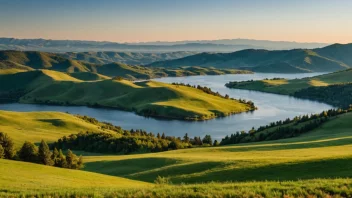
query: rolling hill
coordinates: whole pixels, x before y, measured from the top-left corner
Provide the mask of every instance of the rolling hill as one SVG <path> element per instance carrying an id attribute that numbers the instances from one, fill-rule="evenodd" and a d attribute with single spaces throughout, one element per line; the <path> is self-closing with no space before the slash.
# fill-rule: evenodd
<path id="1" fill-rule="evenodd" d="M 288 79 L 267 79 L 254 81 L 234 82 L 230 82 L 225 85 L 229 88 L 243 89 L 259 91 L 280 94 L 291 95 L 296 97 L 314 100 L 327 103 L 338 107 L 347 108 L 352 102 L 351 92 L 352 88 L 352 69 L 348 69 L 340 71 L 308 78 L 287 80 Z"/>
<path id="2" fill-rule="evenodd" d="M 57 53 L 57 55 L 61 56 L 68 59 L 82 61 L 97 64 L 106 64 L 114 62 L 118 62 L 127 64 L 132 65 L 143 65 L 152 63 L 152 62 L 168 60 L 182 58 L 187 56 L 197 54 L 194 52 L 188 52 L 182 51 L 178 52 L 158 53 L 150 53 L 128 52 L 112 52 L 105 51 L 101 52 L 75 52 Z"/>
<path id="3" fill-rule="evenodd" d="M 64 58 L 62 55 L 44 52 L 38 52 L 6 51 L 0 51 L 0 74 L 13 73 L 33 70 L 38 69 L 42 69 L 65 72 L 74 77 L 84 80 L 96 80 L 107 79 L 107 77 L 116 77 L 114 76 L 122 77 L 129 80 L 158 78 L 162 77 L 173 76 L 211 75 L 232 74 L 250 73 L 249 71 L 230 69 L 205 68 L 199 67 L 175 68 L 168 69 L 166 68 L 152 68 L 140 66 L 135 66 L 117 62 L 113 62 L 105 64 L 95 63 L 90 63 Z M 146 58 L 148 55 L 141 55 L 137 53 L 132 54 L 128 53 L 119 53 L 120 56 L 124 58 Z M 169 58 L 169 55 L 164 54 L 160 54 L 159 57 Z M 179 53 L 175 52 L 173 56 L 178 56 Z M 157 55 L 150 54 L 152 59 Z M 112 53 L 117 56 L 118 53 Z M 118 59 L 120 58 L 116 57 L 114 58 Z"/>
<path id="4" fill-rule="evenodd" d="M 257 72 L 291 73 L 316 72 L 329 72 L 346 69 L 351 67 L 352 59 L 350 55 L 352 50 L 352 44 L 340 45 L 340 43 L 326 47 L 309 50 L 304 49 L 284 50 L 280 51 L 256 50 L 253 49 L 240 51 L 231 53 L 202 53 L 178 59 L 152 63 L 148 66 L 161 67 L 199 66 L 203 66 L 205 67 L 212 66 L 218 68 L 245 68 Z"/>
<path id="5" fill-rule="evenodd" d="M 216 117 L 254 110 L 249 104 L 236 100 L 226 99 L 222 97 L 206 93 L 199 89 L 191 87 L 174 85 L 150 81 L 133 83 L 125 80 L 117 80 L 111 79 L 96 81 L 83 81 L 72 77 L 67 74 L 60 72 L 48 70 L 37 70 L 13 74 L 0 75 L 0 84 L 5 85 L 0 87 L 0 97 L 4 102 L 17 101 L 24 103 L 40 103 L 58 105 L 84 105 L 98 107 L 107 107 L 136 112 L 139 115 L 176 119 L 199 120 L 211 119 Z"/>
<path id="6" fill-rule="evenodd" d="M 293 138 L 270 141 L 223 146 L 186 149 L 155 153 L 128 155 L 100 155 L 92 153 L 84 153 L 85 171 L 63 169 L 28 163 L 5 160 L 0 159 L 0 195 L 32 195 L 93 196 L 111 196 L 158 197 L 163 196 L 180 197 L 205 197 L 209 195 L 222 197 L 228 195 L 246 196 L 263 195 L 270 197 L 325 196 L 337 196 L 348 197 L 352 192 L 351 169 L 352 165 L 351 146 L 352 141 L 351 124 L 352 113 L 345 113 L 329 120 L 319 127 L 309 132 Z M 151 184 L 159 176 L 169 179 L 169 183 L 159 184 Z M 47 115 L 52 119 L 60 118 L 62 113 L 51 113 Z M 36 120 L 37 112 L 24 115 L 31 120 Z M 26 123 L 19 123 L 19 127 L 25 127 Z"/>

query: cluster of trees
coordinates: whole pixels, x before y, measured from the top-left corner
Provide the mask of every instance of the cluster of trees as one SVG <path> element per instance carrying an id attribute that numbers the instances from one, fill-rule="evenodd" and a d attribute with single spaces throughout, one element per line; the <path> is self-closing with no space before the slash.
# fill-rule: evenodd
<path id="1" fill-rule="evenodd" d="M 72 134 L 68 136 L 64 136 L 50 146 L 54 148 L 67 149 L 80 150 L 89 152 L 106 153 L 124 154 L 135 153 L 158 152 L 172 150 L 195 147 L 198 146 L 207 146 L 218 145 L 217 141 L 212 142 L 211 136 L 207 135 L 202 139 L 199 137 L 189 138 L 187 132 L 182 139 L 179 137 L 165 136 L 164 132 L 161 136 L 159 133 L 155 136 L 151 133 L 147 133 L 143 131 L 137 130 L 131 133 L 123 135 L 99 132 L 81 132 L 77 134 Z"/>
<path id="2" fill-rule="evenodd" d="M 308 99 L 323 102 L 342 108 L 349 108 L 352 103 L 352 83 L 347 83 L 349 84 L 343 84 L 333 85 L 321 87 L 312 87 L 304 89 L 303 89 L 292 94 L 296 97 Z"/>
<path id="3" fill-rule="evenodd" d="M 270 140 L 274 140 L 286 138 L 295 137 L 312 130 L 320 126 L 327 121 L 332 117 L 340 115 L 352 110 L 330 109 L 332 110 L 324 111 L 319 114 L 305 115 L 301 116 L 297 116 L 292 119 L 288 119 L 281 121 L 273 122 L 268 125 L 259 127 L 257 130 L 253 127 L 249 132 L 242 131 L 223 138 L 220 144 L 223 145 L 241 143 L 263 141 Z"/>
<path id="4" fill-rule="evenodd" d="M 63 154 L 62 150 L 57 150 L 55 147 L 52 153 L 48 145 L 43 139 L 38 147 L 34 144 L 30 142 L 26 141 L 18 151 L 15 150 L 13 140 L 6 134 L 0 131 L 0 158 L 36 163 L 64 168 L 75 169 L 79 169 L 83 167 L 83 160 L 82 156 L 78 157 L 70 150 L 68 150 L 66 155 Z"/>
<path id="5" fill-rule="evenodd" d="M 203 92 L 226 99 L 235 100 L 234 98 L 230 98 L 228 94 L 227 94 L 224 96 L 219 93 L 220 92 L 215 92 L 211 90 L 212 89 L 205 86 L 203 87 L 199 85 L 197 86 L 193 86 L 189 84 L 179 83 L 172 83 L 172 85 L 180 86 L 184 86 L 196 88 L 203 91 Z M 250 105 L 252 109 L 257 109 L 252 101 L 247 101 L 243 99 L 239 99 L 238 101 L 242 103 Z"/>
<path id="6" fill-rule="evenodd" d="M 25 95 L 26 91 L 22 89 L 17 89 L 15 90 L 11 90 L 7 92 L 4 92 L 0 93 L 0 103 L 5 103 L 18 102 L 20 98 L 24 95 Z"/>

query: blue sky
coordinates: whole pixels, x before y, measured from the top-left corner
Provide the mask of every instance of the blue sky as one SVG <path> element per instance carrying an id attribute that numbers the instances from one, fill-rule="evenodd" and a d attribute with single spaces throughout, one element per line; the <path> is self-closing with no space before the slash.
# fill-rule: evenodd
<path id="1" fill-rule="evenodd" d="M 194 40 L 207 40 L 218 39 L 243 38 L 308 42 L 347 43 L 352 42 L 352 1 L 348 0 L 333 1 L 329 0 L 297 0 L 293 1 L 265 0 L 177 0 L 102 0 L 98 1 L 88 0 L 62 0 L 58 1 L 40 0 L 0 0 L 0 37 L 67 39 L 92 40 L 104 40 L 122 42 Z"/>

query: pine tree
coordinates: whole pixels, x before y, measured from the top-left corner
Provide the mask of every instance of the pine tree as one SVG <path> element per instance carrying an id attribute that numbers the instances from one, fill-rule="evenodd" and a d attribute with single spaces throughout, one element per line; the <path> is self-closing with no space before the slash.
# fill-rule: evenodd
<path id="1" fill-rule="evenodd" d="M 162 133 L 161 139 L 166 139 L 165 135 L 166 134 Z"/>
<path id="2" fill-rule="evenodd" d="M 50 151 L 49 147 L 45 141 L 43 140 L 42 140 L 39 146 L 38 156 L 40 163 L 51 166 L 54 165 L 54 162 L 51 157 L 52 155 L 51 151 Z"/>
<path id="3" fill-rule="evenodd" d="M 5 153 L 3 148 L 1 144 L 0 147 L 0 159 L 3 159 L 5 157 Z"/>
<path id="4" fill-rule="evenodd" d="M 7 159 L 13 159 L 13 158 L 15 154 L 14 143 L 12 139 L 5 133 L 0 132 L 0 144 L 3 148 L 4 152 L 4 158 Z"/>
<path id="5" fill-rule="evenodd" d="M 69 148 L 66 155 L 66 157 L 67 167 L 71 169 L 76 169 L 77 167 L 77 156 L 74 154 L 73 153 Z"/>
<path id="6" fill-rule="evenodd" d="M 80 169 L 84 167 L 83 157 L 81 156 L 80 156 L 77 163 L 77 169 Z"/>
<path id="7" fill-rule="evenodd" d="M 157 138 L 160 139 L 161 138 L 159 133 L 157 133 Z"/>
<path id="8" fill-rule="evenodd" d="M 59 153 L 55 160 L 55 166 L 63 168 L 67 168 L 67 164 L 65 156 L 63 154 L 61 149 L 60 148 Z"/>
<path id="9" fill-rule="evenodd" d="M 183 139 L 184 142 L 188 143 L 190 140 L 189 136 L 188 138 L 188 133 L 186 133 Z"/>
<path id="10" fill-rule="evenodd" d="M 37 162 L 38 160 L 38 150 L 36 146 L 33 143 L 26 141 L 21 148 L 19 152 L 19 158 L 24 161 L 31 162 Z"/>

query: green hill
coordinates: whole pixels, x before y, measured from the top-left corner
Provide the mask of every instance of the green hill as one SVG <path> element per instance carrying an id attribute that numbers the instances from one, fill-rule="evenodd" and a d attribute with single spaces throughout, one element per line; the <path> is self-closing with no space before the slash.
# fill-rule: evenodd
<path id="1" fill-rule="evenodd" d="M 72 72 L 81 71 L 79 72 L 89 71 L 89 64 L 73 60 L 66 59 L 56 55 L 56 54 L 44 52 L 26 51 L 28 52 L 16 51 L 0 51 L 0 63 L 4 65 L 8 65 L 9 63 L 23 67 L 29 67 L 33 69 L 49 69 L 59 71 L 68 72 Z"/>
<path id="2" fill-rule="evenodd" d="M 174 184 L 185 183 L 195 183 L 215 181 L 220 182 L 227 182 L 234 181 L 238 182 L 259 181 L 277 181 L 325 178 L 340 178 L 351 177 L 351 171 L 352 159 L 351 152 L 352 134 L 350 130 L 351 126 L 352 113 L 348 113 L 337 117 L 327 122 L 320 127 L 302 135 L 297 137 L 286 139 L 256 143 L 241 144 L 233 146 L 225 146 L 205 148 L 197 148 L 156 153 L 136 155 L 114 156 L 88 156 L 84 159 L 87 161 L 85 170 L 150 182 L 154 180 L 158 175 L 168 177 Z"/>
<path id="3" fill-rule="evenodd" d="M 103 130 L 96 125 L 87 122 L 75 116 L 69 114 L 56 112 L 29 112 L 31 113 L 18 112 L 0 111 L 0 131 L 7 133 L 14 139 L 16 146 L 22 145 L 24 141 L 30 141 L 36 143 L 40 142 L 43 138 L 46 141 L 51 142 L 55 141 L 63 136 L 78 133 L 81 131 L 83 131 L 112 132 L 108 130 Z"/>
<path id="4" fill-rule="evenodd" d="M 309 196 L 313 197 L 326 196 L 349 197 L 352 193 L 351 169 L 352 165 L 351 146 L 352 140 L 351 125 L 352 113 L 346 113 L 331 119 L 319 127 L 309 132 L 293 138 L 271 141 L 224 146 L 186 149 L 155 153 L 128 155 L 99 155 L 92 153 L 84 153 L 85 171 L 64 169 L 28 163 L 5 160 L 0 159 L 0 196 L 47 195 L 52 195 L 64 197 L 81 196 L 90 197 L 97 196 L 108 197 L 207 197 L 212 196 L 223 197 L 229 195 L 240 197 L 259 197 L 265 195 L 265 197 L 300 197 Z M 172 183 L 155 185 L 145 182 L 154 182 L 158 176 L 167 178 Z M 22 118 L 37 120 L 40 113 L 17 113 L 22 114 Z M 42 113 L 52 119 L 68 115 L 60 113 Z M 40 127 L 40 123 L 32 121 L 34 125 L 30 127 Z M 26 122 L 19 123 L 17 127 L 26 127 Z M 6 123 L 11 128 L 12 123 Z M 42 136 L 49 135 L 49 131 Z"/>
<path id="5" fill-rule="evenodd" d="M 156 53 L 151 53 L 129 52 L 111 52 L 105 51 L 103 52 L 75 52 L 57 53 L 57 55 L 61 56 L 68 59 L 82 61 L 97 64 L 106 64 L 114 62 L 119 62 L 132 65 L 143 65 L 152 63 L 152 62 L 168 60 L 182 58 L 187 56 L 196 54 L 196 52 L 188 52 L 182 51 L 178 52 Z"/>
<path id="6" fill-rule="evenodd" d="M 267 79 L 254 81 L 234 82 L 230 82 L 225 85 L 230 88 L 231 88 L 252 90 L 273 93 L 291 95 L 301 98 L 311 99 L 327 103 L 336 106 L 345 108 L 352 104 L 352 99 L 350 95 L 352 88 L 352 78 L 351 80 L 352 73 L 352 69 L 347 69 L 349 70 L 345 70 L 318 76 L 300 79 L 294 79 L 290 80 L 284 79 Z"/>
<path id="7" fill-rule="evenodd" d="M 46 70 L 39 70 L 35 71 L 23 72 L 15 74 L 0 75 L 0 83 L 4 85 L 0 89 L 0 96 L 5 102 L 16 101 L 24 103 L 34 103 L 64 105 L 85 105 L 90 106 L 115 108 L 128 111 L 133 111 L 140 115 L 176 119 L 180 119 L 195 120 L 199 119 L 203 120 L 247 111 L 254 110 L 249 104 L 235 100 L 227 99 L 207 93 L 197 88 L 167 84 L 152 81 L 135 83 L 129 81 L 108 79 L 99 81 L 82 81 L 61 72 Z"/>
<path id="8" fill-rule="evenodd" d="M 62 54 L 56 54 L 44 52 L 33 52 L 11 51 L 0 51 L 0 74 L 7 74 L 38 69 L 42 69 L 65 72 L 76 78 L 89 81 L 107 79 L 107 77 L 114 77 L 118 76 L 129 80 L 157 78 L 171 76 L 215 75 L 251 73 L 249 71 L 229 69 L 221 69 L 211 68 L 193 67 L 169 69 L 163 68 L 152 68 L 140 66 L 135 66 L 117 62 L 103 61 L 89 61 L 94 63 L 83 62 L 72 59 L 68 59 Z M 135 56 L 141 56 L 145 58 L 146 54 L 138 55 L 140 53 L 120 53 L 119 56 L 132 58 Z M 168 59 L 171 55 L 168 53 L 157 55 Z M 151 58 L 157 56 L 153 54 L 150 54 Z M 179 56 L 177 52 L 175 52 L 174 56 Z M 67 56 L 68 58 L 72 58 L 71 56 Z M 116 55 L 119 53 L 112 53 Z M 109 62 L 106 65 L 105 62 Z"/>
<path id="9" fill-rule="evenodd" d="M 310 50 L 301 49 L 269 51 L 270 50 L 252 50 L 254 49 L 240 51 L 231 53 L 202 53 L 178 59 L 156 62 L 148 66 L 161 67 L 199 66 L 207 67 L 212 66 L 218 68 L 245 68 L 253 71 L 260 72 L 289 73 L 316 72 L 329 72 L 346 69 L 352 67 L 352 60 L 350 53 L 352 50 L 352 44 L 340 45 L 337 44 L 321 48 Z"/>
<path id="10" fill-rule="evenodd" d="M 0 159 L 0 197 L 10 194 L 17 195 L 24 193 L 29 194 L 41 192 L 43 193 L 53 191 L 69 193 L 75 190 L 89 190 L 91 191 L 98 188 L 106 190 L 110 188 L 121 189 L 138 188 L 143 189 L 153 186 L 147 183 L 116 177 L 82 171 L 65 169 L 41 165 L 23 162 Z"/>

